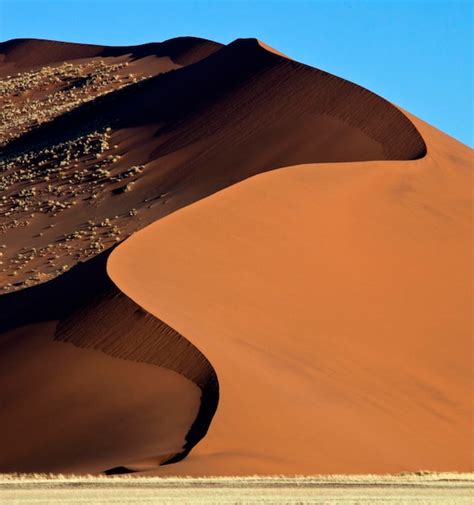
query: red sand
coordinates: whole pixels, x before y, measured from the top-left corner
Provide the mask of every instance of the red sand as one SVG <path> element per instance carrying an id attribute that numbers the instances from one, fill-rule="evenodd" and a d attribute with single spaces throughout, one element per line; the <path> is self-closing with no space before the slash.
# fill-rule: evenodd
<path id="1" fill-rule="evenodd" d="M 0 75 L 12 74 L 22 71 L 35 69 L 47 65 L 52 65 L 66 61 L 73 62 L 88 60 L 92 58 L 114 58 L 126 56 L 133 62 L 151 56 L 155 58 L 167 57 L 177 65 L 182 66 L 196 62 L 222 47 L 220 43 L 193 37 L 180 37 L 160 43 L 153 43 L 136 46 L 124 46 L 112 47 L 96 45 L 80 44 L 37 39 L 13 39 L 6 42 L 0 43 Z M 148 61 L 148 73 L 152 70 Z"/>
<path id="2" fill-rule="evenodd" d="M 137 233 L 112 254 L 107 270 L 120 289 L 149 311 L 187 337 L 212 363 L 219 379 L 220 402 L 208 435 L 179 467 L 163 469 L 168 473 L 207 475 L 263 473 L 379 473 L 422 469 L 460 471 L 472 470 L 472 437 L 471 284 L 469 277 L 472 241 L 469 206 L 471 183 L 470 150 L 413 117 L 427 143 L 429 155 L 419 161 L 307 165 L 287 168 L 255 177 L 178 212 Z"/>
<path id="3" fill-rule="evenodd" d="M 200 389 L 180 374 L 159 366 L 112 358 L 103 353 L 82 349 L 52 339 L 57 321 L 47 321 L 20 328 L 2 339 L 0 358 L 1 373 L 0 378 L 1 403 L 0 430 L 3 435 L 0 457 L 0 469 L 4 472 L 98 472 L 118 466 L 117 461 L 127 464 L 129 468 L 135 468 L 138 461 L 152 458 L 155 466 L 182 450 L 187 432 L 199 409 Z"/>
<path id="4" fill-rule="evenodd" d="M 116 184 L 104 181 L 96 204 L 85 199 L 56 217 L 39 216 L 22 228 L 7 227 L 2 239 L 7 244 L 4 283 L 11 282 L 19 247 L 65 242 L 65 237 L 88 223 L 117 215 L 115 225 L 126 235 L 155 222 L 117 246 L 107 261 L 113 242 L 104 238 L 105 252 L 83 264 L 75 257 L 84 249 L 84 239 L 68 241 L 56 261 L 73 267 L 66 273 L 33 288 L 22 284 L 27 271 L 16 272 L 18 292 L 0 296 L 0 360 L 0 430 L 8 447 L 0 461 L 0 470 L 99 471 L 118 466 L 175 475 L 289 474 L 388 472 L 415 470 L 471 470 L 472 439 L 471 282 L 471 150 L 357 85 L 290 60 L 256 40 L 239 40 L 225 47 L 196 39 L 178 39 L 134 48 L 103 48 L 36 41 L 8 42 L 0 46 L 6 68 L 29 69 L 48 63 L 106 57 L 136 59 L 143 74 L 157 55 L 183 67 L 97 99 L 30 132 L 7 146 L 6 154 L 73 137 L 81 130 L 111 125 L 113 152 L 122 154 L 112 173 L 139 163 L 145 166 L 131 192 L 116 196 Z M 38 257 L 32 265 L 37 271 L 47 271 L 46 258 Z M 50 363 L 50 377 L 39 379 L 45 363 Z M 63 431 L 52 425 L 58 411 Z M 157 468 L 175 456 L 183 461 Z M 24 183 L 8 189 L 13 194 L 30 183 Z M 23 442 L 15 450 L 19 425 Z M 78 167 L 89 167 L 91 162 L 83 158 Z M 34 402 L 21 400 L 26 390 Z M 88 380 L 79 388 L 78 374 Z"/>

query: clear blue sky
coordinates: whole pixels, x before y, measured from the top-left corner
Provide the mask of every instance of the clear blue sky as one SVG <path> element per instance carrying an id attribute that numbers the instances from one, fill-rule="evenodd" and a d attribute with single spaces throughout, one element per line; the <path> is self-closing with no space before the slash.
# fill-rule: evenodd
<path id="1" fill-rule="evenodd" d="M 170 1 L 148 0 L 0 0 L 0 38 L 4 40 L 20 37 L 30 37 L 114 45 L 125 45 L 164 40 L 175 36 L 192 35 L 227 43 L 239 37 L 256 37 L 297 60 L 325 70 L 360 84 L 401 106 L 465 143 L 473 146 L 472 33 L 473 14 L 471 1 L 401 0 L 397 1 L 327 0 L 176 0 Z"/>

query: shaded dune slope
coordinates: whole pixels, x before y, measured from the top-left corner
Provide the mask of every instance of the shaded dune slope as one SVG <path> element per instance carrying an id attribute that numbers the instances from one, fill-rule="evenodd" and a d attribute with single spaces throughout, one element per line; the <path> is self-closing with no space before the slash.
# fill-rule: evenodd
<path id="1" fill-rule="evenodd" d="M 42 384 L 35 394 L 44 401 L 36 400 L 33 428 L 24 428 L 21 445 L 14 435 L 19 426 L 30 422 L 31 411 L 23 412 L 9 397 L 8 373 L 1 375 L 2 409 L 0 428 L 5 437 L 0 462 L 0 471 L 104 471 L 108 461 L 111 467 L 124 466 L 132 470 L 161 464 L 184 457 L 206 432 L 217 405 L 218 389 L 215 373 L 207 360 L 192 344 L 123 295 L 108 278 L 105 271 L 107 252 L 47 283 L 3 296 L 0 329 L 3 361 L 13 370 L 13 382 L 27 383 L 30 369 L 43 369 L 46 364 L 57 374 L 55 387 L 62 398 L 72 395 L 67 411 L 47 401 L 48 385 Z M 84 367 L 80 373 L 96 375 L 89 367 L 106 367 L 100 380 L 120 391 L 127 388 L 126 374 L 133 387 L 135 373 L 143 380 L 155 380 L 155 385 L 141 384 L 151 391 L 145 396 L 156 395 L 145 408 L 156 416 L 155 426 L 147 426 L 146 436 L 140 439 L 140 423 L 136 421 L 136 400 L 113 409 L 115 397 L 113 388 L 106 400 L 92 407 L 98 416 L 108 420 L 109 426 L 92 427 L 90 437 L 81 431 L 90 420 L 84 415 L 83 406 L 73 393 L 80 383 L 75 375 Z M 114 376 L 107 376 L 108 358 L 101 358 L 102 353 L 134 363 L 146 363 L 162 370 L 162 375 L 153 371 L 153 367 L 135 370 L 132 365 L 115 365 Z M 77 396 L 83 401 L 98 394 L 90 380 Z M 65 343 L 96 352 L 90 365 L 86 355 L 63 348 Z M 55 426 L 61 425 L 64 432 L 56 436 L 53 428 L 41 423 L 44 419 Z M 64 370 L 56 363 L 57 359 L 70 361 L 69 354 L 75 361 Z M 39 444 L 48 448 L 49 456 L 32 451 Z M 78 456 L 77 445 L 79 440 L 86 444 L 85 453 Z M 18 386 L 14 390 L 19 397 L 29 395 Z M 138 390 L 130 393 L 137 399 L 143 394 Z M 34 353 L 39 344 L 44 348 L 42 353 Z M 138 453 L 146 463 L 134 460 Z M 161 452 L 153 452 L 153 448 L 158 444 Z M 95 388 L 102 389 L 104 384 L 96 383 Z M 103 455 L 100 450 L 105 445 L 108 449 Z M 43 436 L 40 428 L 46 429 L 47 434 Z M 122 417 L 115 420 L 111 414 Z M 117 431 L 110 427 L 115 423 Z M 96 448 L 97 439 L 102 440 Z"/>
<path id="2" fill-rule="evenodd" d="M 115 91 L 138 81 L 194 63 L 208 56 L 219 49 L 222 45 L 207 40 L 190 37 L 182 37 L 168 40 L 164 42 L 124 47 L 110 47 L 68 43 L 44 40 L 20 39 L 0 43 L 0 76 L 4 76 L 0 86 L 0 146 L 28 131 L 102 95 Z"/>
<path id="3" fill-rule="evenodd" d="M 133 46 L 117 46 L 113 47 L 88 44 L 80 44 L 38 39 L 15 39 L 0 43 L 0 61 L 2 74 L 7 70 L 11 73 L 34 69 L 46 65 L 95 58 L 115 58 L 127 55 L 133 60 L 144 58 L 148 56 L 159 57 L 168 57 L 174 62 L 181 66 L 193 63 L 207 56 L 222 47 L 220 43 L 193 37 L 179 37 L 159 43 L 151 43 Z"/>
<path id="4" fill-rule="evenodd" d="M 158 76 L 100 99 L 61 118 L 32 135 L 21 139 L 22 148 L 32 143 L 60 135 L 72 135 L 89 124 L 105 123 L 117 129 L 154 125 L 153 134 L 157 143 L 152 156 L 157 158 L 205 139 L 217 149 L 238 144 L 242 149 L 251 147 L 251 137 L 263 135 L 265 131 L 278 141 L 292 144 L 293 153 L 277 153 L 281 156 L 293 156 L 293 160 L 284 158 L 285 163 L 379 159 L 415 159 L 423 156 L 426 151 L 423 140 L 406 116 L 386 100 L 363 88 L 335 76 L 289 59 L 267 50 L 254 39 L 239 39 L 192 65 L 167 74 Z M 278 158 L 273 166 L 263 166 L 262 170 L 280 167 Z M 264 152 L 266 145 L 258 145 Z"/>
<path id="5" fill-rule="evenodd" d="M 104 253 L 87 261 L 79 255 L 84 246 L 82 239 L 65 239 L 93 218 L 99 221 L 118 216 L 115 224 L 122 232 L 122 238 L 168 214 L 256 174 L 302 163 L 384 160 L 415 160 L 426 155 L 426 145 L 411 120 L 390 103 L 359 86 L 293 61 L 266 49 L 256 40 L 239 40 L 225 47 L 189 37 L 131 48 L 106 48 L 39 41 L 15 41 L 3 43 L 4 75 L 13 66 L 21 70 L 55 62 L 101 57 L 143 58 L 144 69 L 150 56 L 166 55 L 177 65 L 166 67 L 173 70 L 95 99 L 35 129 L 8 144 L 3 154 L 7 159 L 96 130 L 110 128 L 111 154 L 121 154 L 111 169 L 113 175 L 140 163 L 145 168 L 135 177 L 133 191 L 116 193 L 124 183 L 102 180 L 97 200 L 80 197 L 76 207 L 55 216 L 41 216 L 18 228 L 9 227 L 13 217 L 21 221 L 21 210 L 4 220 L 7 268 L 2 281 L 22 290 L 0 297 L 0 322 L 6 351 L 20 345 L 7 380 L 26 369 L 20 348 L 30 359 L 38 334 L 33 325 L 46 324 L 44 347 L 54 354 L 59 348 L 75 349 L 77 361 L 85 354 L 98 362 L 89 366 L 100 369 L 99 360 L 121 362 L 124 366 L 152 364 L 164 374 L 153 391 L 160 399 L 155 403 L 144 397 L 138 412 L 158 411 L 157 432 L 143 430 L 133 415 L 134 406 L 121 411 L 117 425 L 136 435 L 115 437 L 100 432 L 100 439 L 109 440 L 116 450 L 101 446 L 80 458 L 80 464 L 72 465 L 78 445 L 88 446 L 72 422 L 66 437 L 55 440 L 53 432 L 44 442 L 46 446 L 64 445 L 65 451 L 44 462 L 43 453 L 16 453 L 13 444 L 0 461 L 2 470 L 101 471 L 116 465 L 139 470 L 182 459 L 206 433 L 220 397 L 217 421 L 205 438 L 202 451 L 169 468 L 169 473 L 239 473 L 256 473 L 333 471 L 338 468 L 374 468 L 381 461 L 371 454 L 366 465 L 357 466 L 350 458 L 342 458 L 341 465 L 314 463 L 314 452 L 320 441 L 308 437 L 306 447 L 279 449 L 281 436 L 293 438 L 293 421 L 282 415 L 282 431 L 264 436 L 254 423 L 264 425 L 263 411 L 275 398 L 275 390 L 244 378 L 241 388 L 255 389 L 256 402 L 269 395 L 256 412 L 245 403 L 235 378 L 252 367 L 257 372 L 261 365 L 232 344 L 244 337 L 229 334 L 217 317 L 215 327 L 202 330 L 214 344 L 222 338 L 217 354 L 201 338 L 202 321 L 192 312 L 193 331 L 174 313 L 162 312 L 163 296 L 173 299 L 174 293 L 160 293 L 155 284 L 146 297 L 139 257 L 134 255 L 135 238 L 113 253 L 111 276 L 121 290 L 105 275 L 105 263 L 114 241 L 103 241 Z M 38 286 L 23 289 L 26 272 L 20 269 L 11 277 L 19 244 L 38 249 L 50 243 L 68 243 L 68 248 L 56 251 L 57 266 L 66 263 L 70 271 Z M 1 432 L 11 434 L 15 413 L 27 420 L 26 411 L 3 404 L 10 413 Z M 145 251 L 143 264 L 168 288 L 167 283 Z M 40 433 L 25 425 L 25 447 L 37 443 Z M 177 247 L 194 249 L 186 233 L 171 238 Z M 23 182 L 9 189 L 12 194 L 26 188 L 47 186 L 42 182 Z M 77 387 L 72 375 L 65 377 L 63 395 Z M 82 156 L 75 165 L 93 168 L 93 160 Z M 224 396 L 219 393 L 214 366 L 224 381 Z M 55 407 L 45 401 L 41 403 L 45 420 Z M 187 318 L 193 303 L 183 299 L 182 315 Z M 248 448 L 261 436 L 267 440 L 263 446 L 256 444 L 251 455 Z M 312 406 L 308 412 L 294 411 L 312 419 L 318 417 Z M 389 462 L 379 468 L 405 468 L 404 464 Z M 47 267 L 42 255 L 34 266 L 39 271 Z M 84 421 L 79 403 L 71 411 Z M 330 171 L 339 164 L 322 165 L 317 170 Z M 157 379 L 147 367 L 142 376 Z M 395 161 L 379 166 L 396 170 Z M 116 405 L 104 396 L 101 406 Z M 278 419 L 280 412 L 269 406 L 271 415 Z M 172 389 L 176 403 L 163 393 Z M 145 438 L 153 442 L 154 451 L 146 447 Z M 232 366 L 227 360 L 234 350 L 236 354 Z M 83 397 L 95 393 L 90 384 Z M 245 448 L 234 441 L 249 439 Z M 170 278 L 175 276 L 175 264 L 171 263 Z M 262 338 L 268 338 L 268 330 L 262 327 Z M 261 242 L 272 247 L 272 237 Z M 134 370 L 122 370 L 129 379 Z M 163 251 L 163 266 L 170 261 Z M 242 345 L 252 346 L 253 336 Z M 203 273 L 213 276 L 204 264 Z M 424 461 L 415 458 L 414 467 Z M 212 326 L 213 313 L 206 324 Z M 141 389 L 151 393 L 143 382 Z M 299 453 L 290 458 L 289 450 Z M 277 190 L 286 193 L 284 184 Z M 72 415 L 63 414 L 69 423 Z M 302 385 L 296 381 L 294 392 Z"/>
<path id="6" fill-rule="evenodd" d="M 80 348 L 54 340 L 57 321 L 52 320 L 21 327 L 2 335 L 0 361 L 2 371 L 0 375 L 2 447 L 0 455 L 0 468 L 2 472 L 100 472 L 126 466 L 130 470 L 154 467 L 167 461 L 185 450 L 187 434 L 200 409 L 200 390 L 195 384 L 172 370 L 153 364 L 116 359 L 100 352 Z"/>

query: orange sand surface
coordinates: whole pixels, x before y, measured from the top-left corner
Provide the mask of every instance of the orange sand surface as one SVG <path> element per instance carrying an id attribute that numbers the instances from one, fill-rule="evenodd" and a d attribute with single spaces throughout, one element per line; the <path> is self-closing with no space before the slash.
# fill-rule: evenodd
<path id="1" fill-rule="evenodd" d="M 469 277 L 472 241 L 469 204 L 471 188 L 470 150 L 414 118 L 428 145 L 428 156 L 418 161 L 306 165 L 290 167 L 255 177 L 169 216 L 133 236 L 110 256 L 108 272 L 122 291 L 189 339 L 212 362 L 219 380 L 220 404 L 207 436 L 178 468 L 165 467 L 167 473 L 201 474 L 394 472 L 427 468 L 434 470 L 472 470 L 472 430 L 471 281 Z"/>

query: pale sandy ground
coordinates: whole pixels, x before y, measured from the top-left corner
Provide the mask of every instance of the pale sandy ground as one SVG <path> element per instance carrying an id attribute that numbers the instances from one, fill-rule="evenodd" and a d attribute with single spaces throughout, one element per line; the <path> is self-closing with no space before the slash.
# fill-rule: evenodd
<path id="1" fill-rule="evenodd" d="M 31 478 L 0 478 L 0 498 L 2 503 L 15 504 L 130 504 L 207 504 L 327 504 L 378 504 L 382 503 L 399 504 L 470 504 L 474 495 L 474 484 L 472 474 L 432 474 L 420 476 L 413 475 L 401 476 L 333 476 L 322 477 L 210 478 L 203 479 L 185 478 L 107 478 L 85 477 Z"/>

